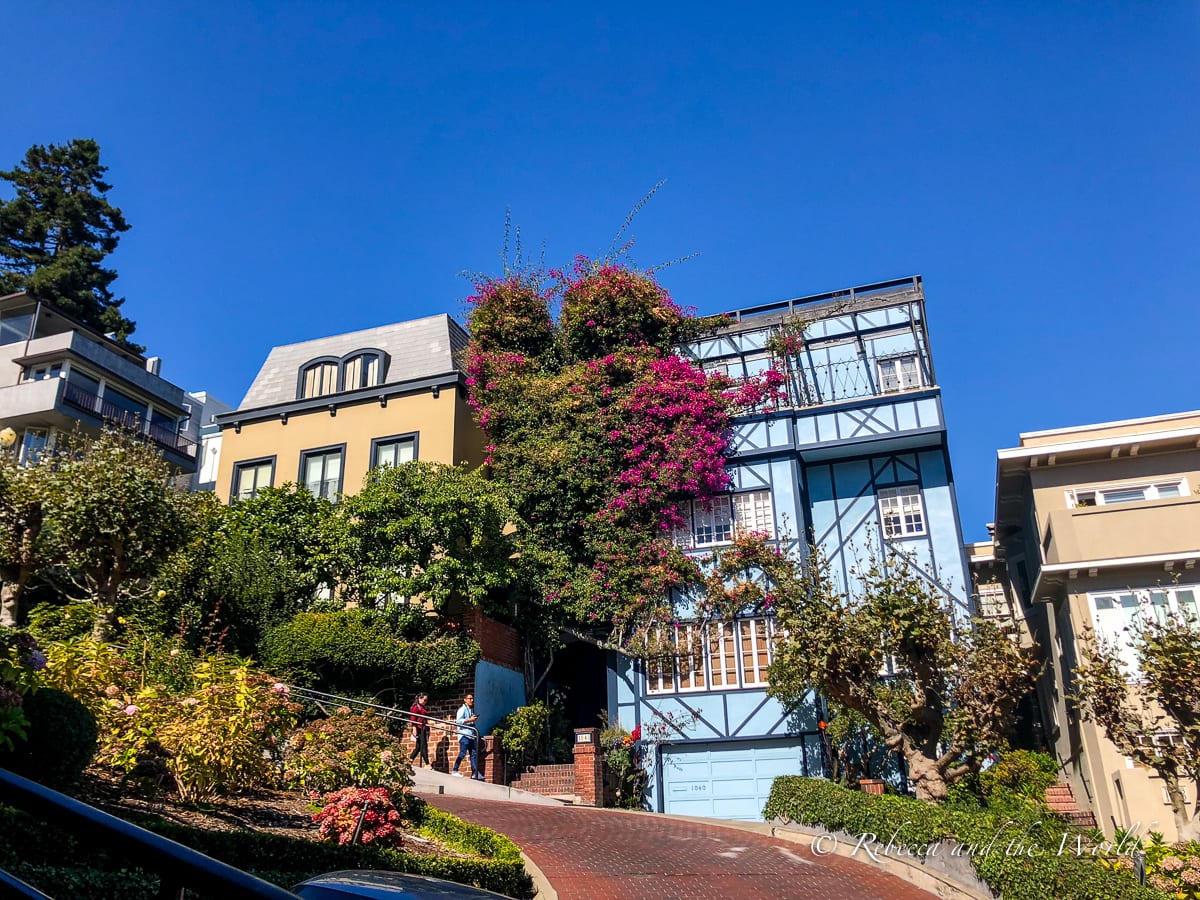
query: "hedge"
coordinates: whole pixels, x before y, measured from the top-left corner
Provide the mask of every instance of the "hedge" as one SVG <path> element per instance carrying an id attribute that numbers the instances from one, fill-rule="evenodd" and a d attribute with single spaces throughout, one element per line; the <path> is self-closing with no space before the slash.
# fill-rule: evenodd
<path id="1" fill-rule="evenodd" d="M 763 814 L 767 820 L 777 819 L 854 835 L 875 834 L 885 843 L 894 836 L 897 844 L 922 846 L 952 838 L 960 844 L 983 848 L 991 847 L 990 852 L 967 852 L 979 877 L 1005 900 L 1162 900 L 1164 894 L 1139 884 L 1129 871 L 1106 868 L 1093 859 L 1059 851 L 1064 833 L 1069 835 L 1068 846 L 1074 846 L 1076 834 L 1088 836 L 1065 821 L 1032 806 L 994 811 L 973 812 L 892 795 L 875 796 L 843 787 L 828 780 L 793 776 L 776 777 Z M 1011 839 L 1019 837 L 1026 847 L 1035 847 L 1034 855 L 1007 851 Z M 996 834 L 1010 836 L 995 841 Z"/>
<path id="2" fill-rule="evenodd" d="M 287 888 L 316 875 L 343 869 L 382 869 L 436 877 L 524 899 L 534 897 L 533 881 L 526 871 L 518 848 L 507 838 L 488 829 L 464 822 L 413 798 L 409 810 L 420 831 L 461 852 L 479 854 L 473 858 L 419 856 L 392 849 L 322 843 L 280 835 L 242 831 L 209 831 L 152 818 L 138 819 L 137 824 L 223 862 Z M 156 896 L 158 878 L 146 872 L 117 870 L 125 861 L 86 847 L 84 843 L 21 812 L 0 808 L 0 867 L 55 895 L 76 897 L 82 900 L 142 900 Z M 70 859 L 74 866 L 61 866 L 63 859 Z"/>
<path id="3" fill-rule="evenodd" d="M 285 677 L 301 685 L 337 693 L 372 694 L 386 688 L 403 697 L 423 689 L 435 695 L 449 691 L 471 674 L 480 657 L 480 645 L 466 636 L 432 637 L 416 642 L 399 637 L 382 614 L 370 610 L 352 609 L 333 612 L 301 613 L 267 632 L 260 649 L 264 667 L 279 677 Z"/>

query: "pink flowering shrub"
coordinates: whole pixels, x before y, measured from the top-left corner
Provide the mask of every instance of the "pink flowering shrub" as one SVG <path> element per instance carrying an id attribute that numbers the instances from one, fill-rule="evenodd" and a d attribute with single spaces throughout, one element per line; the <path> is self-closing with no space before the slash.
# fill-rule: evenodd
<path id="1" fill-rule="evenodd" d="M 595 264 L 580 258 L 569 272 L 551 272 L 552 286 L 544 291 L 533 278 L 510 278 L 481 285 L 473 298 L 467 363 L 469 400 L 488 438 L 487 459 L 495 475 L 516 487 L 521 498 L 521 563 L 548 613 L 587 625 L 611 625 L 617 641 L 640 643 L 653 632 L 652 623 L 670 620 L 669 592 L 700 583 L 700 568 L 671 542 L 672 530 L 682 523 L 677 507 L 684 501 L 707 498 L 729 488 L 725 469 L 732 415 L 752 411 L 768 412 L 783 400 L 784 375 L 774 371 L 740 381 L 706 372 L 673 349 L 716 324 L 690 316 L 647 274 L 609 263 Z M 556 299 L 562 303 L 557 323 L 550 313 Z"/>
<path id="2" fill-rule="evenodd" d="M 311 817 L 318 824 L 321 837 L 341 845 L 350 844 L 357 836 L 358 843 L 394 847 L 401 846 L 401 833 L 398 826 L 402 819 L 385 788 L 350 788 L 324 794 L 321 800 L 323 809 Z"/>
<path id="3" fill-rule="evenodd" d="M 404 789 L 412 785 L 412 769 L 402 741 L 389 731 L 385 720 L 369 712 L 354 714 L 349 708 L 340 707 L 329 717 L 308 722 L 293 731 L 287 741 L 284 756 L 285 779 L 290 786 L 312 791 L 328 791 L 349 787 Z"/>

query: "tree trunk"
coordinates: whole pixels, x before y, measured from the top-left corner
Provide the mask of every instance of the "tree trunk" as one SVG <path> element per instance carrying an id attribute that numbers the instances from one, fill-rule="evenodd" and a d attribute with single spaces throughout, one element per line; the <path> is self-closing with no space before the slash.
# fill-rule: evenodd
<path id="1" fill-rule="evenodd" d="M 13 628 L 17 626 L 20 612 L 20 588 L 16 581 L 4 581 L 0 588 L 0 626 Z"/>
<path id="2" fill-rule="evenodd" d="M 905 746 L 904 753 L 908 768 L 908 777 L 916 792 L 917 799 L 935 803 L 945 800 L 948 796 L 948 784 L 944 774 L 934 760 L 919 750 L 910 746 Z"/>
<path id="3" fill-rule="evenodd" d="M 1180 781 L 1177 775 L 1160 772 L 1164 779 L 1165 785 L 1172 808 L 1174 820 L 1180 841 L 1200 840 L 1200 819 L 1195 815 L 1189 815 L 1186 796 L 1181 786 Z M 1200 799 L 1195 806 L 1200 813 Z"/>

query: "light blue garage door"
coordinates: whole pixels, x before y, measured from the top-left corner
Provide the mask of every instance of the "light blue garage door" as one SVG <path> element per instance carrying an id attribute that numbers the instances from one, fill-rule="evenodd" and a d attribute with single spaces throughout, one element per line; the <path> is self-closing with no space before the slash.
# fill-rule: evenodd
<path id="1" fill-rule="evenodd" d="M 668 746 L 661 749 L 665 813 L 760 821 L 775 776 L 805 774 L 805 738 L 795 737 L 759 741 L 702 743 Z M 814 767 L 818 765 L 817 744 L 814 740 L 808 751 Z"/>

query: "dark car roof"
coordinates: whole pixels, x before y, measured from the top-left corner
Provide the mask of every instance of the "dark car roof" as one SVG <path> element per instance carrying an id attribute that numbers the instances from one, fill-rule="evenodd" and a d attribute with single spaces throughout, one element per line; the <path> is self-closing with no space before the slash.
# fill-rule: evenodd
<path id="1" fill-rule="evenodd" d="M 332 900 L 349 897 L 377 898 L 381 900 L 442 900 L 449 897 L 464 900 L 479 900 L 504 897 L 489 891 L 436 878 L 385 871 L 359 870 L 347 870 L 316 876 L 294 887 L 292 891 L 306 900 Z"/>

